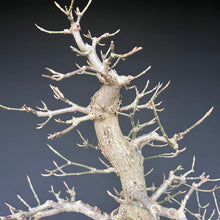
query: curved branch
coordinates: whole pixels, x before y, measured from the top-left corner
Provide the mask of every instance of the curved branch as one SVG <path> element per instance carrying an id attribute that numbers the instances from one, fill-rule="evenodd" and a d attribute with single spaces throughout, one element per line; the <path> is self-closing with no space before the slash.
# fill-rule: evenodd
<path id="1" fill-rule="evenodd" d="M 50 34 L 71 34 L 70 30 L 69 29 L 65 29 L 62 31 L 53 31 L 47 30 L 41 27 L 36 24 L 35 25 L 40 31 Z"/>
<path id="2" fill-rule="evenodd" d="M 95 48 L 98 43 L 99 45 L 101 41 L 107 38 L 114 36 L 120 32 L 120 29 L 119 29 L 113 33 L 106 33 L 97 38 L 98 37 L 92 37 L 90 31 L 88 35 L 85 36 L 92 39 L 92 46 Z"/>

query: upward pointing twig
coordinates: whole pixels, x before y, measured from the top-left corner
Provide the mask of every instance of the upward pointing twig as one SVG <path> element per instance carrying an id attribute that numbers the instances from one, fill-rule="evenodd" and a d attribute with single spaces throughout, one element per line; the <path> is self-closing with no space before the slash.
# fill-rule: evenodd
<path id="1" fill-rule="evenodd" d="M 67 15 L 67 11 L 66 11 L 56 2 L 54 2 L 54 3 L 58 9 L 62 12 Z"/>
<path id="2" fill-rule="evenodd" d="M 18 198 L 30 211 L 31 207 L 20 195 L 17 195 Z"/>
<path id="3" fill-rule="evenodd" d="M 211 107 L 207 113 L 206 111 L 206 114 L 200 119 L 190 127 L 188 128 L 184 131 L 180 133 L 182 136 L 186 135 L 188 133 L 194 128 L 203 122 L 212 112 L 214 108 L 215 107 Z"/>
<path id="4" fill-rule="evenodd" d="M 89 1 L 86 6 L 81 13 L 83 17 L 84 13 L 85 13 L 92 2 L 92 0 L 89 0 Z"/>
<path id="5" fill-rule="evenodd" d="M 41 204 L 39 198 L 34 189 L 29 176 L 27 176 L 27 178 L 29 185 L 36 200 L 39 206 Z"/>
<path id="6" fill-rule="evenodd" d="M 143 71 L 139 74 L 134 77 L 134 79 L 136 79 L 140 77 L 145 74 L 145 73 L 151 69 L 151 66 L 148 67 Z"/>
<path id="7" fill-rule="evenodd" d="M 61 177 L 64 176 L 68 176 L 89 174 L 106 174 L 114 172 L 114 168 L 113 167 L 109 167 L 105 169 L 98 169 L 94 167 L 89 166 L 82 164 L 74 162 L 73 162 L 69 160 L 65 157 L 62 155 L 52 147 L 48 144 L 47 146 L 51 149 L 50 150 L 54 152 L 54 153 L 65 161 L 67 162 L 61 166 L 58 166 L 55 162 L 56 169 L 52 170 L 48 170 L 46 169 L 47 174 L 42 174 L 42 176 L 50 176 L 52 175 Z M 80 167 L 86 169 L 86 171 L 77 172 L 73 173 L 67 173 L 62 170 L 64 168 L 68 166 L 75 166 Z M 60 171 L 61 173 L 61 174 L 59 173 Z"/>
<path id="8" fill-rule="evenodd" d="M 71 3 L 70 8 L 69 6 L 69 11 L 70 13 L 73 9 L 74 0 L 72 0 Z"/>
<path id="9" fill-rule="evenodd" d="M 165 131 L 162 125 L 158 115 L 157 112 L 156 108 L 155 107 L 154 101 L 152 101 L 152 106 L 154 114 L 155 117 L 160 129 L 163 136 L 166 140 L 169 145 L 175 149 L 176 146 L 169 140 L 168 136 Z"/>

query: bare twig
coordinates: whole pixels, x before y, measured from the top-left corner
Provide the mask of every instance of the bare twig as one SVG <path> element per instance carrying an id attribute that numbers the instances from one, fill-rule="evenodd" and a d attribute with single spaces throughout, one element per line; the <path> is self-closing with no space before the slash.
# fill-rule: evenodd
<path id="1" fill-rule="evenodd" d="M 154 169 L 152 167 L 152 169 L 148 171 L 148 172 L 144 174 L 145 177 L 149 175 L 153 172 Z"/>
<path id="2" fill-rule="evenodd" d="M 65 164 L 61 166 L 57 166 L 57 168 L 53 170 L 46 170 L 47 174 L 41 174 L 44 176 L 52 176 L 52 175 L 61 177 L 62 176 L 82 175 L 87 174 L 105 174 L 114 172 L 114 169 L 111 167 L 106 168 L 108 169 L 99 169 L 89 166 L 79 163 L 73 162 L 69 160 L 65 157 L 62 155 L 51 146 L 48 144 L 49 149 L 54 152 L 54 153 L 65 161 L 67 162 Z M 85 171 L 73 173 L 67 173 L 62 170 L 64 168 L 68 166 L 75 166 L 83 168 L 89 171 Z M 59 172 L 61 173 L 58 173 Z"/>
<path id="3" fill-rule="evenodd" d="M 218 220 L 220 217 L 220 211 L 219 206 L 215 193 L 214 189 L 212 192 L 212 193 L 215 204 L 218 215 Z"/>
<path id="4" fill-rule="evenodd" d="M 29 209 L 31 209 L 31 206 L 19 195 L 17 195 L 18 199 Z"/>
<path id="5" fill-rule="evenodd" d="M 54 3 L 58 9 L 66 15 L 68 15 L 68 14 L 67 10 L 64 10 L 58 3 L 54 1 Z"/>
<path id="6" fill-rule="evenodd" d="M 71 197 L 71 201 L 75 201 L 75 198 L 76 194 L 74 186 L 73 186 L 71 190 L 65 181 L 63 181 L 64 184 L 67 190 L 66 191 L 70 196 Z"/>
<path id="7" fill-rule="evenodd" d="M 181 176 L 177 176 L 174 174 L 178 171 L 182 170 L 182 168 L 183 167 L 179 166 L 174 170 L 169 172 L 169 178 L 163 182 L 163 183 L 156 191 L 151 197 L 152 201 L 157 201 L 160 196 L 167 191 L 168 187 L 171 187 L 172 182 L 175 180 L 181 181 L 180 182 L 180 184 L 182 184 L 188 179 L 188 175 L 194 172 L 195 158 L 196 157 L 193 157 L 192 166 L 190 170 L 186 172 L 182 175 Z M 199 177 L 198 179 L 204 179 L 203 177 Z M 196 185 L 197 188 L 202 184 L 202 182 L 200 185 Z"/>
<path id="8" fill-rule="evenodd" d="M 66 103 L 71 106 L 76 106 L 76 104 L 64 97 L 63 93 L 58 89 L 60 88 L 50 85 L 51 88 L 54 93 L 54 98 L 58 100 L 60 100 Z"/>
<path id="9" fill-rule="evenodd" d="M 167 142 L 174 150 L 178 150 L 178 144 L 174 142 L 171 141 L 168 137 L 168 136 L 165 131 L 161 123 L 158 115 L 157 112 L 155 105 L 153 100 L 151 101 L 154 114 L 155 117 L 161 132 L 163 136 Z"/>
<path id="10" fill-rule="evenodd" d="M 92 120 L 94 119 L 94 115 L 92 113 L 81 117 L 74 117 L 70 120 L 68 120 L 64 122 L 60 120 L 56 120 L 56 122 L 68 124 L 72 124 L 70 126 L 63 130 L 59 132 L 55 132 L 54 134 L 49 134 L 48 139 L 53 139 L 61 136 L 69 132 L 79 125 L 80 123 L 85 121 Z"/>
<path id="11" fill-rule="evenodd" d="M 48 118 L 45 122 L 38 124 L 37 129 L 40 129 L 44 127 L 51 119 L 53 117 L 57 115 L 74 112 L 80 112 L 86 114 L 90 113 L 88 112 L 90 111 L 86 108 L 70 102 L 68 102 L 68 100 L 64 98 L 63 101 L 65 100 L 67 102 L 73 106 L 56 110 L 49 110 L 45 103 L 42 100 L 43 108 L 37 107 L 40 111 L 38 111 L 26 106 L 27 105 L 23 105 L 23 107 L 19 108 L 13 108 L 0 105 L 0 107 L 5 109 L 7 110 L 18 111 L 22 111 L 35 114 L 38 117 L 48 117 Z M 80 119 L 76 121 L 78 122 L 79 120 L 79 122 L 83 119 Z M 84 117 L 88 118 L 92 116 L 91 115 L 90 116 Z"/>
<path id="12" fill-rule="evenodd" d="M 7 205 L 9 209 L 11 213 L 12 214 L 14 214 L 19 211 L 14 207 L 7 203 L 5 203 L 6 207 Z M 0 219 L 1 219 L 1 218 L 0 217 Z"/>
<path id="13" fill-rule="evenodd" d="M 144 161 L 151 159 L 160 158 L 173 158 L 178 156 L 178 155 L 186 150 L 186 148 L 182 148 L 184 149 L 180 149 L 174 152 L 160 154 L 158 155 L 151 156 L 144 158 Z"/>
<path id="14" fill-rule="evenodd" d="M 215 214 L 216 210 L 214 209 L 211 214 L 209 218 L 207 219 L 210 220 L 211 220 Z"/>
<path id="15" fill-rule="evenodd" d="M 177 150 L 178 148 L 178 144 L 177 142 L 182 139 L 183 139 L 184 135 L 185 135 L 194 128 L 204 121 L 211 113 L 213 109 L 212 107 L 200 120 L 199 120 L 189 128 L 182 132 L 175 134 L 174 134 L 172 138 L 168 138 L 161 123 L 158 115 L 154 107 L 153 106 L 155 117 L 156 118 L 161 131 L 163 135 L 164 136 L 161 136 L 155 131 L 140 136 L 135 139 L 135 142 L 142 147 L 145 145 L 147 145 L 155 147 L 163 147 L 167 145 L 156 145 L 152 144 L 152 141 L 158 141 L 170 144 L 176 147 Z M 146 158 L 146 159 L 159 158 L 163 158 L 168 156 L 170 159 L 170 156 L 173 157 L 173 153 L 170 154 L 172 155 L 162 154 Z M 170 143 L 167 142 L 168 139 Z M 151 105 L 154 106 L 154 105 L 155 104 Z"/>
<path id="16" fill-rule="evenodd" d="M 30 187 L 35 199 L 36 199 L 38 205 L 40 205 L 41 204 L 38 196 L 34 189 L 29 176 L 27 176 L 27 179 Z"/>
<path id="17" fill-rule="evenodd" d="M 196 184 L 195 182 L 194 182 L 189 190 L 185 196 L 183 201 L 181 203 L 181 207 L 180 205 L 179 211 L 183 211 L 185 208 L 187 202 L 194 191 L 198 188 L 204 183 L 207 182 L 209 177 L 208 176 L 203 178 L 202 178 L 200 182 Z"/>
<path id="18" fill-rule="evenodd" d="M 113 33 L 106 33 L 97 38 L 96 37 L 92 37 L 90 31 L 88 35 L 85 36 L 89 38 L 92 39 L 93 43 L 92 41 L 92 46 L 95 48 L 98 43 L 99 45 L 101 41 L 107 38 L 112 37 L 119 33 L 120 31 L 120 29 L 119 29 Z M 104 46 L 103 44 L 102 46 Z"/>
<path id="19" fill-rule="evenodd" d="M 151 66 L 148 67 L 143 71 L 139 74 L 135 76 L 134 75 L 134 79 L 136 79 L 140 77 L 150 70 L 151 68 Z"/>
<path id="20" fill-rule="evenodd" d="M 100 149 L 97 147 L 99 146 L 95 146 L 93 145 L 88 143 L 88 139 L 86 140 L 83 136 L 79 130 L 77 130 L 77 131 L 79 135 L 83 141 L 83 144 L 77 144 L 77 146 L 82 147 L 90 147 L 96 150 Z"/>
<path id="21" fill-rule="evenodd" d="M 53 31 L 47 30 L 41 27 L 36 24 L 35 25 L 39 30 L 48 34 L 71 34 L 70 30 L 69 29 L 65 29 L 62 31 Z"/>
<path id="22" fill-rule="evenodd" d="M 111 43 L 106 53 L 104 54 L 102 54 L 102 58 L 103 62 L 105 61 L 108 56 L 110 52 L 113 53 L 114 53 L 114 43 L 112 40 Z M 102 53 L 102 52 L 101 51 L 101 53 Z"/>
<path id="23" fill-rule="evenodd" d="M 85 13 L 92 2 L 92 0 L 89 0 L 87 4 L 81 13 L 81 16 L 85 15 L 83 14 Z"/>
<path id="24" fill-rule="evenodd" d="M 91 70 L 91 67 L 84 66 L 76 70 L 65 74 L 57 72 L 50 68 L 46 68 L 48 71 L 52 73 L 52 76 L 48 75 L 43 75 L 44 77 L 57 81 L 62 81 L 60 80 L 65 79 L 78 74 L 79 75 L 83 75 L 83 74 L 87 75 L 96 76 L 96 73 L 94 73 L 86 71 L 87 70 Z"/>
<path id="25" fill-rule="evenodd" d="M 212 112 L 214 108 L 215 107 L 211 107 L 205 115 L 191 126 L 192 127 L 187 128 L 185 131 L 181 132 L 176 135 L 174 135 L 173 139 L 180 140 L 184 138 L 184 136 L 188 133 L 194 128 L 201 124 Z"/>
<path id="26" fill-rule="evenodd" d="M 109 62 L 107 63 L 111 62 L 112 59 L 116 59 L 117 57 L 117 59 L 113 65 L 112 64 L 111 69 L 114 69 L 116 67 L 120 60 L 124 60 L 125 59 L 129 56 L 130 56 L 139 51 L 142 50 L 142 47 L 134 47 L 132 50 L 127 53 L 123 54 L 121 54 L 111 53 L 110 57 L 109 57 L 107 62 Z"/>
<path id="27" fill-rule="evenodd" d="M 155 122 L 155 118 L 151 120 L 142 124 L 139 124 L 139 120 L 135 126 L 133 123 L 133 126 L 127 137 L 130 137 L 132 133 L 135 134 L 135 138 L 136 138 L 136 134 L 144 128 L 148 126 L 153 125 Z M 130 118 L 131 118 L 131 117 L 133 113 L 132 113 L 127 116 Z M 132 139 L 134 139 L 133 137 Z"/>
<path id="28" fill-rule="evenodd" d="M 138 95 L 139 99 L 140 99 L 149 94 L 153 92 L 154 92 L 154 93 L 151 98 L 146 104 L 142 105 L 137 105 L 137 100 L 138 102 L 137 95 L 134 100 L 131 104 L 130 104 L 126 106 L 124 106 L 120 108 L 120 112 L 128 111 L 134 109 L 135 107 L 139 110 L 140 109 L 150 108 L 150 103 L 153 98 L 160 88 L 161 88 L 162 84 L 159 84 L 152 89 L 148 91 L 146 91 L 149 85 L 149 79 L 146 84 L 144 89 L 143 89 L 141 93 L 138 93 Z M 134 86 L 129 89 L 134 88 L 135 88 Z"/>

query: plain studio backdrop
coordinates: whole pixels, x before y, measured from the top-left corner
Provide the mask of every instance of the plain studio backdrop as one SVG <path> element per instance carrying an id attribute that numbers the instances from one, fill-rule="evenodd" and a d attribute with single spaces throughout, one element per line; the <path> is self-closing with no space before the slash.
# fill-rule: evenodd
<path id="1" fill-rule="evenodd" d="M 114 32 L 121 28 L 120 32 L 114 39 L 116 53 L 126 53 L 135 46 L 142 46 L 143 50 L 119 64 L 117 70 L 119 74 L 138 74 L 151 64 L 152 68 L 147 74 L 133 82 L 138 86 L 140 92 L 149 78 L 152 89 L 159 81 L 165 83 L 171 79 L 171 86 L 157 99 L 163 101 L 162 106 L 166 109 L 159 115 L 168 135 L 183 131 L 201 117 L 211 106 L 215 107 L 213 113 L 199 126 L 187 135 L 180 143 L 180 147 L 187 147 L 186 151 L 174 159 L 160 159 L 150 160 L 145 163 L 146 173 L 154 166 L 154 171 L 149 177 L 147 184 L 149 187 L 154 181 L 157 186 L 163 182 L 163 173 L 168 177 L 168 171 L 176 168 L 180 163 L 187 171 L 191 166 L 193 155 L 196 155 L 195 175 L 199 175 L 204 172 L 214 178 L 220 177 L 220 162 L 219 158 L 220 150 L 219 139 L 220 105 L 219 99 L 220 89 L 219 65 L 220 51 L 219 45 L 220 33 L 219 29 L 220 21 L 219 8 L 211 1 L 206 1 L 206 4 L 172 0 L 154 1 L 134 1 L 114 0 L 108 1 L 94 0 L 81 22 L 82 33 L 86 35 L 88 28 L 95 37 L 107 32 Z M 85 59 L 76 57 L 69 47 L 76 44 L 70 35 L 50 35 L 40 32 L 34 25 L 35 23 L 47 29 L 54 30 L 62 30 L 69 27 L 66 17 L 56 8 L 51 0 L 14 0 L 1 2 L 0 17 L 0 104 L 12 107 L 20 107 L 24 104 L 32 107 L 41 106 L 41 99 L 47 104 L 49 109 L 57 109 L 67 106 L 63 103 L 54 99 L 49 84 L 59 87 L 66 97 L 78 104 L 85 106 L 89 104 L 90 98 L 101 85 L 95 77 L 81 75 L 57 82 L 46 79 L 40 75 L 47 73 L 44 67 L 49 67 L 64 73 L 77 69 L 74 63 L 85 64 Z M 18 193 L 32 206 L 37 206 L 25 176 L 29 175 L 42 203 L 54 196 L 48 193 L 51 185 L 65 197 L 64 179 L 70 186 L 75 186 L 77 198 L 94 206 L 96 205 L 104 211 L 109 212 L 117 207 L 117 203 L 107 195 L 106 190 L 113 192 L 113 186 L 120 191 L 120 183 L 116 175 L 96 175 L 65 177 L 44 177 L 40 175 L 44 170 L 53 168 L 53 159 L 60 164 L 64 162 L 46 147 L 48 143 L 71 160 L 93 166 L 103 167 L 97 157 L 103 158 L 100 152 L 90 149 L 79 148 L 76 144 L 83 142 L 75 130 L 60 138 L 52 141 L 47 139 L 47 134 L 61 130 L 65 127 L 52 121 L 41 130 L 35 129 L 37 123 L 41 123 L 44 119 L 28 113 L 7 111 L 0 108 L 0 216 L 10 214 L 4 202 L 8 203 L 20 209 L 26 209 L 16 197 Z M 82 134 L 93 144 L 97 144 L 92 122 L 85 122 L 78 127 Z M 67 218 L 84 220 L 89 219 L 81 214 L 72 213 L 53 216 L 47 219 L 63 219 Z M 127 104 L 134 99 L 134 91 L 122 90 L 123 104 Z M 145 122 L 153 117 L 152 111 L 144 110 L 137 115 L 141 122 Z M 208 213 L 212 211 L 214 205 L 211 193 L 201 193 L 202 204 L 212 201 Z M 120 117 L 121 126 L 124 134 L 128 134 L 130 126 L 128 119 Z M 145 156 L 159 154 L 162 150 L 145 148 L 143 152 Z M 187 206 L 191 211 L 197 211 L 194 198 Z M 75 4 L 81 8 L 88 2 L 85 0 L 76 0 Z M 105 39 L 106 47 L 101 49 L 105 52 L 110 41 Z M 63 6 L 71 1 L 57 1 Z M 156 127 L 152 126 L 142 132 L 148 132 Z M 76 172 L 78 168 L 73 167 L 67 171 Z M 66 115 L 59 118 L 68 119 L 72 115 Z M 168 152 L 172 149 L 167 147 L 162 152 Z M 215 183 L 209 185 L 203 185 L 211 188 Z M 220 191 L 217 195 L 220 200 Z"/>

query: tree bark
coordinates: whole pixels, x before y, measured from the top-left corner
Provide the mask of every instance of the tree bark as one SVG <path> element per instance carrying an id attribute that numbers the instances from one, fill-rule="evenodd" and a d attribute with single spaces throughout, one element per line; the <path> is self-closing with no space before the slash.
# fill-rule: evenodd
<path id="1" fill-rule="evenodd" d="M 94 125 L 100 149 L 105 157 L 107 158 L 114 168 L 116 173 L 119 177 L 122 185 L 122 190 L 121 194 L 126 201 L 136 201 L 136 197 L 139 193 L 147 195 L 146 189 L 146 185 L 144 176 L 143 157 L 140 148 L 132 141 L 127 140 L 123 135 L 120 128 L 117 114 L 119 98 L 119 93 L 121 88 L 122 87 L 116 84 L 111 85 L 103 85 L 95 94 L 92 99 L 91 106 L 93 111 L 95 115 Z M 135 220 L 139 219 L 142 220 L 151 220 L 155 219 L 150 213 L 150 212 L 139 207 L 128 205 L 122 204 L 120 207 L 119 212 L 122 216 L 122 219 Z"/>

